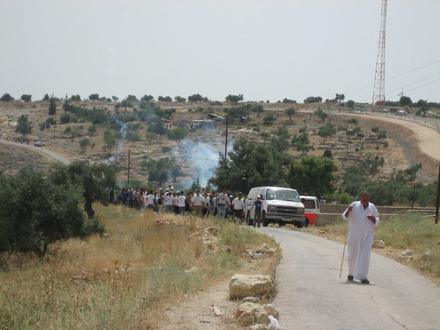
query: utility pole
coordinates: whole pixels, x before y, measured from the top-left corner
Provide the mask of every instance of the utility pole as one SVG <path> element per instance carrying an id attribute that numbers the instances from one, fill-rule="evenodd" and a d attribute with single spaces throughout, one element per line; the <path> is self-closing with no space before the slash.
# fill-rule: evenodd
<path id="1" fill-rule="evenodd" d="M 228 136 L 228 114 L 226 114 L 226 119 L 225 117 L 226 125 L 225 142 L 225 147 L 224 158 L 226 162 L 227 159 L 227 152 Z"/>
<path id="2" fill-rule="evenodd" d="M 436 210 L 435 223 L 438 224 L 439 219 L 439 215 L 440 197 L 440 161 L 439 163 L 439 169 L 438 180 L 437 185 L 438 183 L 437 191 L 436 206 Z"/>
<path id="3" fill-rule="evenodd" d="M 127 178 L 127 186 L 129 185 L 130 179 L 130 148 L 128 151 L 128 163 Z"/>

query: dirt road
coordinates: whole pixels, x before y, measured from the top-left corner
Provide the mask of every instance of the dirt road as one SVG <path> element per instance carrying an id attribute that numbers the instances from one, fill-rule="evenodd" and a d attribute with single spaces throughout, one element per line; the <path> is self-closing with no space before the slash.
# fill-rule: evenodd
<path id="1" fill-rule="evenodd" d="M 440 160 L 440 133 L 433 129 L 416 122 L 401 119 L 397 118 L 392 118 L 376 115 L 372 115 L 350 114 L 352 116 L 363 118 L 372 118 L 377 119 L 382 121 L 400 125 L 409 129 L 414 132 L 414 134 L 417 140 L 419 149 L 424 153 L 432 158 L 436 160 Z"/>
<path id="2" fill-rule="evenodd" d="M 71 162 L 68 159 L 43 147 L 36 147 L 32 145 L 22 144 L 4 140 L 0 140 L 0 144 L 2 144 L 25 149 L 32 152 L 36 152 L 46 157 L 60 162 L 66 165 L 67 165 Z"/>
<path id="3" fill-rule="evenodd" d="M 277 270 L 278 293 L 273 305 L 280 311 L 280 324 L 282 329 L 440 329 L 440 288 L 412 270 L 392 260 L 373 253 L 370 266 L 370 285 L 352 284 L 346 282 L 347 271 L 345 262 L 342 279 L 339 279 L 339 270 L 343 246 L 339 243 L 301 232 L 275 228 L 261 228 L 262 232 L 272 237 L 281 244 L 283 258 Z"/>

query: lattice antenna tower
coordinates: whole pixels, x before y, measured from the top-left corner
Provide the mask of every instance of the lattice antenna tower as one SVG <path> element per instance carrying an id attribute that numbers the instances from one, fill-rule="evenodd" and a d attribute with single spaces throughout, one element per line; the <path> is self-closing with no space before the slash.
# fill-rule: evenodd
<path id="1" fill-rule="evenodd" d="M 387 8 L 387 4 L 388 0 L 382 0 L 381 11 L 381 18 L 379 40 L 377 57 L 375 73 L 375 77 L 373 95 L 372 101 L 373 105 L 378 104 L 383 104 L 385 101 L 385 65 L 386 43 L 386 30 Z"/>

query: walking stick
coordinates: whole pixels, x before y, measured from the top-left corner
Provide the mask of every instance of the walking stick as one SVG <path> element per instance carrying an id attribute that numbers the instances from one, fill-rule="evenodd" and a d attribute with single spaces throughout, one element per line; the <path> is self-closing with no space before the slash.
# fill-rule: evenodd
<path id="1" fill-rule="evenodd" d="M 347 240 L 345 236 L 345 240 L 344 244 L 342 257 L 341 264 L 340 268 L 339 279 L 341 279 L 343 266 L 345 256 L 345 252 L 347 243 Z"/>

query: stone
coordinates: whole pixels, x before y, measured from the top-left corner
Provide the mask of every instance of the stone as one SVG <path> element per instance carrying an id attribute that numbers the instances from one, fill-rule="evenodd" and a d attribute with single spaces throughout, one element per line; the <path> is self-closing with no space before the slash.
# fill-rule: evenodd
<path id="1" fill-rule="evenodd" d="M 246 302 L 259 303 L 260 301 L 261 300 L 257 297 L 252 296 L 248 296 L 248 297 L 243 298 L 242 302 Z"/>
<path id="2" fill-rule="evenodd" d="M 214 226 L 205 228 L 205 233 L 208 233 L 213 236 L 218 236 L 219 230 L 219 228 L 217 227 L 212 227 Z"/>
<path id="3" fill-rule="evenodd" d="M 213 310 L 214 316 L 219 317 L 223 315 L 223 314 L 220 309 L 216 306 L 213 306 Z"/>
<path id="4" fill-rule="evenodd" d="M 274 292 L 274 283 L 270 275 L 258 275 L 240 274 L 236 274 L 232 276 L 229 285 L 229 289 L 230 299 L 242 299 L 249 296 L 265 297 L 272 296 Z"/>
<path id="5" fill-rule="evenodd" d="M 249 330 L 269 330 L 269 327 L 267 325 L 261 324 L 255 324 L 246 328 Z"/>
<path id="6" fill-rule="evenodd" d="M 292 230 L 297 230 L 297 229 L 294 225 L 290 224 L 286 224 L 285 227 L 286 228 Z"/>
<path id="7" fill-rule="evenodd" d="M 260 323 L 265 324 L 269 323 L 269 317 L 270 315 L 276 318 L 277 320 L 279 317 L 279 313 L 272 304 L 265 304 L 258 309 L 256 315 L 257 319 L 257 323 Z"/>
<path id="8" fill-rule="evenodd" d="M 235 314 L 235 316 L 240 324 L 240 325 L 244 326 L 248 326 L 254 324 L 256 321 L 256 311 L 260 308 L 260 304 L 258 304 L 250 302 L 246 302 L 241 304 L 240 304 Z"/>
<path id="9" fill-rule="evenodd" d="M 385 242 L 382 240 L 375 240 L 373 244 L 373 248 L 380 249 L 386 248 L 385 247 Z"/>
<path id="10" fill-rule="evenodd" d="M 399 259 L 405 261 L 411 261 L 413 259 L 413 255 L 411 250 L 409 249 L 404 250 L 399 256 Z"/>
<path id="11" fill-rule="evenodd" d="M 322 230 L 320 230 L 317 232 L 321 235 L 327 234 L 326 233 L 326 232 Z"/>

